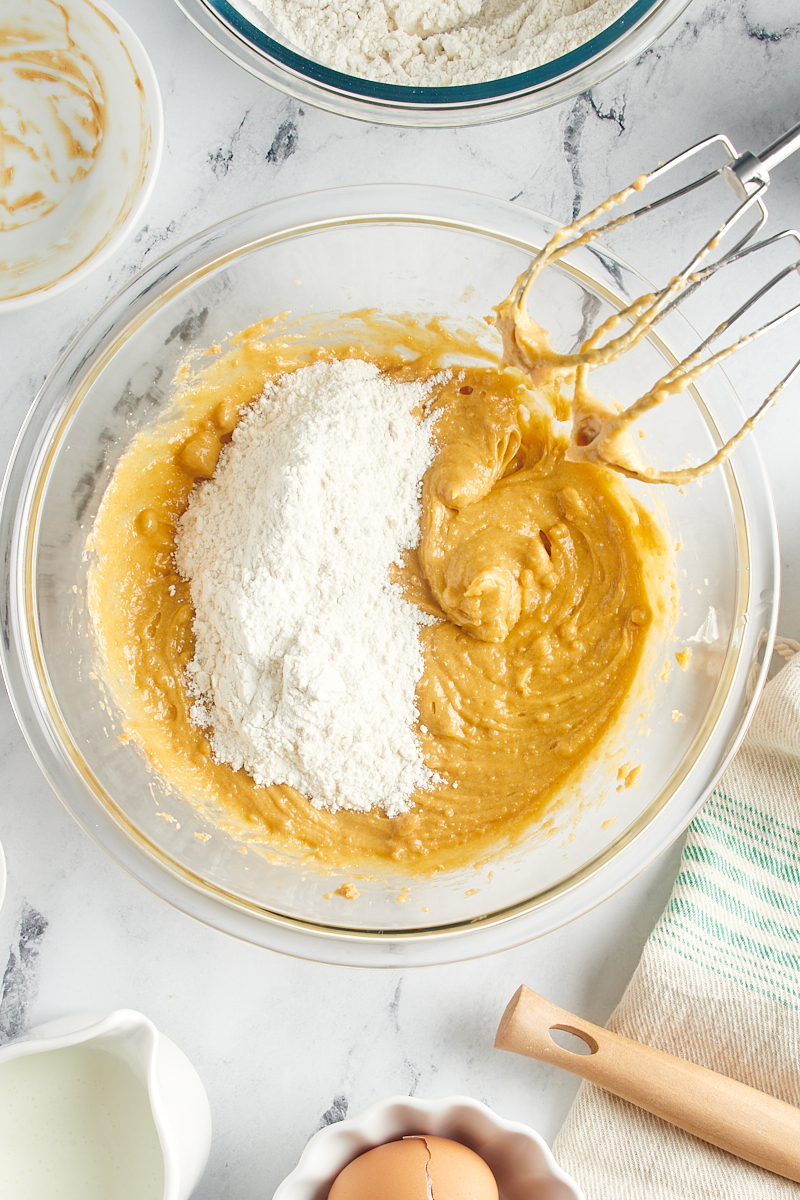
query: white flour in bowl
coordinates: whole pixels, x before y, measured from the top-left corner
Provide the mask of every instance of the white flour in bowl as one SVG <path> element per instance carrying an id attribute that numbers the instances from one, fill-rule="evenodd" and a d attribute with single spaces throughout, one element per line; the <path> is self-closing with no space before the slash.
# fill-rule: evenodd
<path id="1" fill-rule="evenodd" d="M 628 8 L 633 0 L 251 0 L 277 30 L 305 55 L 343 73 L 392 84 L 433 87 L 482 83 L 536 68 L 577 48 L 604 30 Z"/>
<path id="2" fill-rule="evenodd" d="M 194 489 L 176 536 L 176 564 L 191 586 L 196 652 L 187 672 L 196 701 L 191 719 L 207 728 L 215 757 L 237 769 L 244 767 L 259 785 L 287 782 L 321 808 L 367 810 L 378 805 L 392 817 L 408 809 L 411 792 L 432 782 L 411 727 L 418 715 L 414 691 L 424 669 L 417 627 L 427 620 L 389 581 L 391 565 L 419 541 L 420 480 L 433 458 L 430 418 L 420 423 L 410 410 L 424 404 L 428 390 L 420 384 L 389 381 L 365 361 L 346 361 L 314 364 L 267 386 L 262 397 L 245 412 L 212 477 Z"/>

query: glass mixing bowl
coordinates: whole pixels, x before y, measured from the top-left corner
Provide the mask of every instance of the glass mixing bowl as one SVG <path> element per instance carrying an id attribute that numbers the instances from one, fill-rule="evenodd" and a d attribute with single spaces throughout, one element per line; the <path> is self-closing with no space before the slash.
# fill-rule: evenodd
<path id="1" fill-rule="evenodd" d="M 157 895 L 213 926 L 270 948 L 322 961 L 392 967 L 457 960 L 509 947 L 551 930 L 591 908 L 635 875 L 681 832 L 740 740 L 764 666 L 758 652 L 773 637 L 778 567 L 776 530 L 768 485 L 752 439 L 737 449 L 735 461 L 686 489 L 633 487 L 683 547 L 677 557 L 680 602 L 675 631 L 663 654 L 691 646 L 691 664 L 660 681 L 663 657 L 653 665 L 648 707 L 632 710 L 616 739 L 621 755 L 643 767 L 637 786 L 619 789 L 619 756 L 604 759 L 565 802 L 560 830 L 470 868 L 421 881 L 402 877 L 358 881 L 359 900 L 324 899 L 346 877 L 247 852 L 212 826 L 150 769 L 137 747 L 120 739 L 122 721 L 98 681 L 86 607 L 87 535 L 115 465 L 137 431 L 165 411 L 176 369 L 192 349 L 204 348 L 266 316 L 289 310 L 314 317 L 372 307 L 391 313 L 446 313 L 463 325 L 480 322 L 556 226 L 535 213 L 502 201 L 449 189 L 385 185 L 318 192 L 276 202 L 234 217 L 179 246 L 135 279 L 99 313 L 70 346 L 44 385 L 21 432 L 5 480 L 0 522 L 4 552 L 3 667 L 19 722 L 46 776 L 76 820 L 110 855 Z M 599 319 L 646 286 L 623 261 L 595 246 L 548 270 L 533 309 L 559 349 L 570 349 L 583 338 L 587 318 Z M 647 450 L 662 465 L 678 465 L 688 454 L 705 458 L 741 423 L 742 408 L 722 372 L 649 418 Z M 647 341 L 616 365 L 607 385 L 624 401 L 640 393 L 644 373 L 669 365 L 697 339 L 683 317 L 673 312 Z"/>
<path id="2" fill-rule="evenodd" d="M 210 41 L 257 77 L 296 99 L 339 114 L 377 123 L 433 127 L 477 124 L 517 116 L 558 103 L 593 87 L 637 57 L 663 33 L 687 7 L 689 0 L 633 0 L 629 8 L 602 32 L 574 50 L 535 69 L 486 83 L 433 88 L 386 84 L 339 72 L 303 55 L 247 0 L 176 0 L 180 7 Z"/>

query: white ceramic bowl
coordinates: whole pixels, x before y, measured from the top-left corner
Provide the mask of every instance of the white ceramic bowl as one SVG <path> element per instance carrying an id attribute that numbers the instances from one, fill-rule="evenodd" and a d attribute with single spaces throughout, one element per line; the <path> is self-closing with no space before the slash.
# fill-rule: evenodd
<path id="1" fill-rule="evenodd" d="M 311 1138 L 294 1170 L 277 1188 L 272 1200 L 326 1200 L 332 1183 L 341 1170 L 356 1157 L 378 1145 L 412 1134 L 427 1134 L 450 1138 L 469 1147 L 481 1156 L 494 1173 L 502 1200 L 584 1200 L 584 1195 L 575 1182 L 561 1170 L 541 1136 L 528 1126 L 501 1118 L 485 1105 L 468 1097 L 458 1096 L 429 1101 L 416 1098 L 395 1096 L 376 1102 L 357 1116 L 324 1128 Z"/>
<path id="2" fill-rule="evenodd" d="M 16 111 L 20 145 L 11 180 L 0 189 L 0 312 L 23 307 L 64 290 L 90 273 L 122 244 L 135 226 L 154 186 L 162 151 L 164 118 L 155 72 L 137 35 L 103 0 L 33 0 L 29 8 L 19 10 L 13 30 L 19 40 L 13 61 L 0 61 L 5 113 Z M 86 133 L 94 112 L 103 136 Z M 76 139 L 83 139 L 83 154 L 75 154 Z M 36 71 L 27 70 L 26 47 Z M 75 78 L 81 79 L 79 99 L 75 99 Z M 25 196 L 41 196 L 34 204 Z"/>

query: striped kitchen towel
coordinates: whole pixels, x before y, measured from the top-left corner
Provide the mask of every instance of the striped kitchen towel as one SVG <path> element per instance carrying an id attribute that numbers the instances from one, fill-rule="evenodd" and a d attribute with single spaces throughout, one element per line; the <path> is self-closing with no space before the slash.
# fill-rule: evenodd
<path id="1" fill-rule="evenodd" d="M 800 653 L 766 687 L 747 735 L 735 759 L 689 829 L 678 876 L 669 903 L 645 947 L 638 967 L 608 1027 L 614 1031 L 701 1064 L 800 1107 Z M 583 1084 L 553 1148 L 557 1159 L 582 1187 L 590 1200 L 799 1200 L 800 1186 L 744 1162 L 685 1133 L 588 1083 Z"/>

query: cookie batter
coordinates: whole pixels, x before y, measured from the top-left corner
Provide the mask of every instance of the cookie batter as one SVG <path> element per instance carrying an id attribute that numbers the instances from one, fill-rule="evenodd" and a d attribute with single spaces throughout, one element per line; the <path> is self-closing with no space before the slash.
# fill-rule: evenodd
<path id="1" fill-rule="evenodd" d="M 232 341 L 231 348 L 186 376 L 164 421 L 140 433 L 117 466 L 91 535 L 90 602 L 104 664 L 104 678 L 126 718 L 127 736 L 135 738 L 153 765 L 213 821 L 254 843 L 327 865 L 428 874 L 469 864 L 534 830 L 604 748 L 627 705 L 639 699 L 637 685 L 670 617 L 669 555 L 654 519 L 634 500 L 620 475 L 596 464 L 567 461 L 568 439 L 553 420 L 563 402 L 554 386 L 532 382 L 468 338 L 408 319 L 403 324 L 356 313 L 339 345 L 256 326 Z M 185 669 L 194 652 L 189 584 L 178 575 L 173 558 L 175 528 L 196 479 L 209 478 L 243 408 L 261 394 L 265 382 L 321 357 L 367 357 L 393 378 L 425 381 L 452 360 L 473 361 L 433 389 L 429 403 L 437 411 L 435 460 L 424 477 L 421 540 L 397 574 L 407 597 L 438 620 L 419 631 L 425 666 L 417 695 L 420 718 L 416 731 L 425 762 L 443 781 L 412 795 L 414 809 L 392 820 L 382 813 L 326 812 L 286 785 L 257 787 L 247 774 L 214 761 L 204 732 L 190 721 Z"/>

